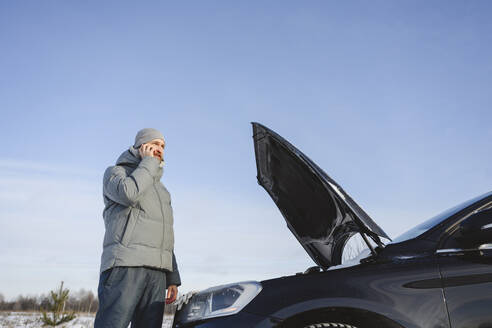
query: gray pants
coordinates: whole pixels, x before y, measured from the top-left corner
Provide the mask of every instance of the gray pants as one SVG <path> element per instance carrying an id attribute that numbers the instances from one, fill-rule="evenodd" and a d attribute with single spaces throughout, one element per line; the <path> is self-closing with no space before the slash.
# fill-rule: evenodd
<path id="1" fill-rule="evenodd" d="M 131 328 L 162 328 L 163 315 L 166 293 L 166 273 L 163 271 L 142 267 L 114 267 L 101 273 L 98 288 L 99 308 L 95 317 L 94 328 L 127 328 L 131 321 Z"/>

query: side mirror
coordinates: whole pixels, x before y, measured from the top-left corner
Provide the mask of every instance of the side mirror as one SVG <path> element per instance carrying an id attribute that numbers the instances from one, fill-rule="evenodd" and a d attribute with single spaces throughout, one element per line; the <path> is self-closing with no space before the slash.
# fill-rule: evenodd
<path id="1" fill-rule="evenodd" d="M 461 222 L 459 227 L 460 237 L 456 239 L 461 245 L 465 249 L 473 248 L 477 248 L 481 245 L 488 244 L 492 244 L 492 209 L 488 209 L 473 214 L 465 220 Z"/>

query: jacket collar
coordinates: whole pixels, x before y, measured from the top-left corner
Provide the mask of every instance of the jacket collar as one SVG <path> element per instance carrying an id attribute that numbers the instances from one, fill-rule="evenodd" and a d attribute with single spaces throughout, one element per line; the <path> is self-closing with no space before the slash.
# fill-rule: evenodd
<path id="1" fill-rule="evenodd" d="M 138 149 L 137 149 L 130 145 L 129 149 L 125 150 L 118 158 L 116 162 L 116 165 L 121 165 L 128 166 L 133 168 L 137 167 L 141 160 L 140 155 Z M 162 160 L 159 166 L 158 174 L 153 178 L 158 181 L 162 178 L 163 173 L 163 162 Z"/>

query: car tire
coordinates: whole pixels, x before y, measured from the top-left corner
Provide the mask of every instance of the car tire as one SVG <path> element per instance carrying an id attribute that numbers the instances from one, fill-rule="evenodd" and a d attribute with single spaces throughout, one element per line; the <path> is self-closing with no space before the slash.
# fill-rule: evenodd
<path id="1" fill-rule="evenodd" d="M 327 322 L 323 323 L 318 323 L 310 324 L 302 328 L 323 328 L 327 327 L 332 328 L 336 327 L 341 328 L 359 328 L 357 327 L 349 324 L 341 323 L 330 322 Z"/>

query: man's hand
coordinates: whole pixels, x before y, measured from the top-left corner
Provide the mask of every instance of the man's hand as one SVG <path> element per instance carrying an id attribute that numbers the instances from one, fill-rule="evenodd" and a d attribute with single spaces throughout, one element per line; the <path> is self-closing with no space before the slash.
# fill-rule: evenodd
<path id="1" fill-rule="evenodd" d="M 167 290 L 167 296 L 165 300 L 165 303 L 168 304 L 172 303 L 176 300 L 178 293 L 178 289 L 176 285 L 170 285 Z"/>
<path id="2" fill-rule="evenodd" d="M 147 143 L 146 144 L 142 144 L 139 149 L 139 153 L 142 159 L 146 156 L 157 157 L 155 156 L 154 155 L 154 151 L 155 151 L 157 147 L 154 145 Z"/>

